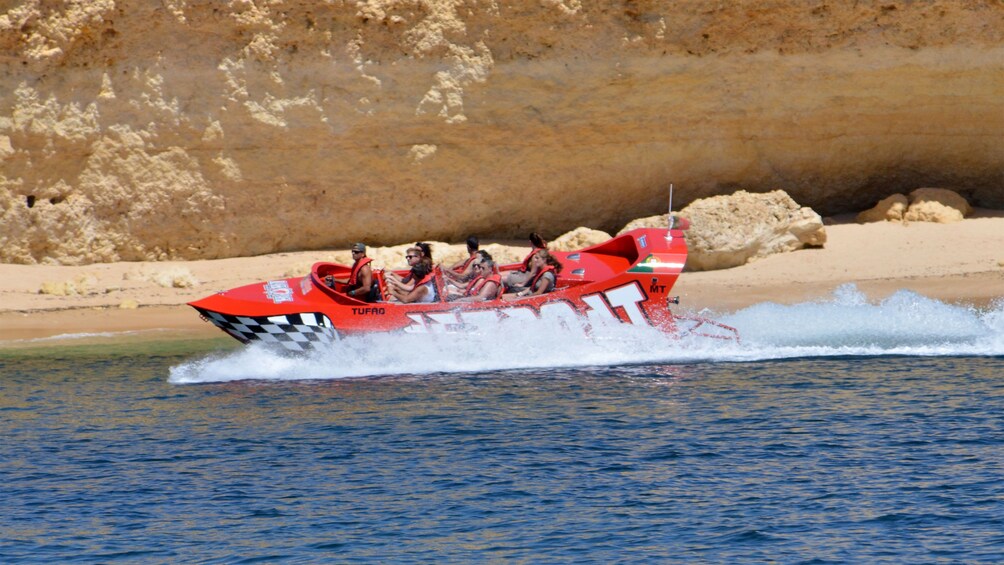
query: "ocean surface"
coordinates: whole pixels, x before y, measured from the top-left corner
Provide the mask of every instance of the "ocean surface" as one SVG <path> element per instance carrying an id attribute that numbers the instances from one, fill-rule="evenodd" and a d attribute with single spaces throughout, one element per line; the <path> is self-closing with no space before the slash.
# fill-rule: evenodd
<path id="1" fill-rule="evenodd" d="M 740 344 L 698 339 L 676 340 L 630 325 L 598 329 L 589 335 L 562 327 L 502 327 L 494 335 L 353 337 L 318 355 L 297 359 L 226 340 L 131 340 L 119 335 L 76 336 L 1 345 L 0 362 L 0 563 L 445 563 L 496 562 L 559 563 L 1004 563 L 1004 303 L 977 311 L 902 292 L 871 304 L 851 286 L 827 300 L 790 306 L 762 304 L 720 317 L 742 332 Z"/>

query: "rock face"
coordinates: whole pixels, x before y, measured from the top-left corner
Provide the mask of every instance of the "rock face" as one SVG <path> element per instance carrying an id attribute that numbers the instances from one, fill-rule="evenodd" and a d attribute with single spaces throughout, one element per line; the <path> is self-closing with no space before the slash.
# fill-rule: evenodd
<path id="1" fill-rule="evenodd" d="M 842 2 L 795 0 L 590 3 L 568 0 L 516 3 L 469 0 L 269 0 L 92 0 L 84 3 L 19 0 L 0 8 L 0 261 L 82 263 L 126 260 L 199 259 L 346 246 L 357 239 L 381 245 L 428 238 L 460 242 L 467 233 L 514 238 L 536 229 L 551 237 L 580 225 L 606 230 L 665 208 L 665 188 L 674 181 L 678 206 L 743 187 L 757 193 L 781 187 L 800 202 L 828 214 L 861 209 L 889 193 L 932 184 L 957 189 L 978 206 L 1003 207 L 1004 6 L 997 0 L 897 0 Z"/>
<path id="2" fill-rule="evenodd" d="M 719 196 L 696 201 L 681 211 L 680 215 L 690 221 L 690 227 L 686 233 L 689 249 L 687 268 L 694 271 L 722 269 L 742 265 L 752 259 L 811 246 L 822 246 L 827 239 L 821 216 L 808 208 L 799 206 L 783 190 L 762 194 L 753 194 L 742 190 L 729 196 Z"/>

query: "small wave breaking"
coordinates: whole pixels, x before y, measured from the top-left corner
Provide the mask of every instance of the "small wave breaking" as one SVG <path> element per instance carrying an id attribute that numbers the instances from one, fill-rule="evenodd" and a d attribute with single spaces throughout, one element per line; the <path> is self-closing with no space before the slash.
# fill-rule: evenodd
<path id="1" fill-rule="evenodd" d="M 738 362 L 810 357 L 906 355 L 921 356 L 1004 356 L 1004 300 L 982 310 L 943 303 L 909 291 L 900 291 L 877 303 L 870 302 L 854 285 L 843 285 L 825 300 L 789 305 L 764 302 L 724 316 L 701 312 L 738 329 L 743 341 L 739 343 L 696 337 L 674 339 L 650 327 L 621 324 L 594 326 L 588 335 L 579 329 L 544 320 L 532 325 L 514 321 L 473 333 L 451 334 L 375 334 L 346 337 L 328 349 L 297 358 L 255 344 L 229 353 L 212 355 L 171 367 L 169 382 L 177 384 L 206 383 L 245 380 L 314 380 L 411 374 L 450 373 L 478 373 L 520 369 L 622 365 L 653 363 Z"/>

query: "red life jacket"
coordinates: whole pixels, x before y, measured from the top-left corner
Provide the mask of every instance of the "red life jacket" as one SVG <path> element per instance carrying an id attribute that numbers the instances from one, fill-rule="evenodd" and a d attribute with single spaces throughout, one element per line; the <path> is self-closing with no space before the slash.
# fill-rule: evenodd
<path id="1" fill-rule="evenodd" d="M 434 274 L 435 273 L 431 272 L 426 275 L 420 280 L 419 280 L 415 283 L 415 287 L 419 286 L 420 285 L 425 284 L 433 280 Z M 412 274 L 414 274 L 413 271 Z"/>
<path id="2" fill-rule="evenodd" d="M 557 274 L 554 267 L 550 265 L 547 265 L 540 270 L 531 280 L 527 288 L 529 288 L 531 292 L 535 291 L 537 283 L 543 276 L 546 272 L 550 272 L 555 276 L 554 284 L 551 289 L 552 292 L 556 286 L 557 280 Z"/>
<path id="3" fill-rule="evenodd" d="M 461 265 L 452 270 L 457 273 L 461 273 L 465 272 L 472 261 L 478 257 L 478 253 L 476 253 L 470 256 L 469 256 L 467 260 Z"/>
<path id="4" fill-rule="evenodd" d="M 505 290 L 500 273 L 496 272 L 488 278 L 497 283 L 497 287 L 495 299 L 501 298 Z"/>
<path id="5" fill-rule="evenodd" d="M 531 259 L 542 249 L 540 248 L 533 248 L 529 254 L 525 258 L 523 261 L 522 266 L 520 270 L 523 272 L 529 271 L 530 263 Z"/>
<path id="6" fill-rule="evenodd" d="M 438 281 L 436 278 L 436 272 L 432 271 L 425 276 L 420 280 L 418 280 L 413 288 L 416 289 L 420 286 L 428 283 L 433 281 L 433 299 L 438 301 L 441 294 L 439 287 Z"/>
<path id="7" fill-rule="evenodd" d="M 480 276 L 471 280 L 468 284 L 465 289 L 464 296 L 471 296 L 477 293 L 483 285 L 486 277 Z"/>
<path id="8" fill-rule="evenodd" d="M 464 296 L 474 296 L 478 295 L 485 285 L 490 282 L 495 282 L 500 290 L 502 285 L 501 280 L 501 276 L 498 274 L 493 274 L 487 277 L 478 277 L 468 285 Z M 500 294 L 496 291 L 496 298 Z"/>
<path id="9" fill-rule="evenodd" d="M 371 262 L 372 262 L 372 259 L 368 257 L 364 257 L 356 262 L 353 266 L 347 283 L 349 287 L 350 286 L 355 286 L 359 284 L 358 277 L 361 268 Z"/>

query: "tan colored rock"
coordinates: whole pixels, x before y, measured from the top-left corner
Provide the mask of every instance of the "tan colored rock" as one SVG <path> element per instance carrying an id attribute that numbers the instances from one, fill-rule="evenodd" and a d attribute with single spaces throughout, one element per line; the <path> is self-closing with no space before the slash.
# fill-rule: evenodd
<path id="1" fill-rule="evenodd" d="M 679 213 L 690 221 L 690 228 L 686 233 L 689 249 L 687 268 L 694 271 L 722 269 L 741 265 L 753 259 L 812 246 L 822 246 L 827 239 L 821 216 L 808 208 L 800 206 L 783 191 L 778 190 L 760 195 L 741 190 L 729 196 L 718 196 L 693 202 Z"/>
<path id="2" fill-rule="evenodd" d="M 406 251 L 414 243 L 409 243 L 388 247 L 367 247 L 368 256 L 374 259 L 373 263 L 376 268 L 397 269 L 407 269 Z M 449 244 L 444 242 L 430 241 L 435 262 L 446 267 L 468 257 L 466 243 L 458 244 Z M 491 254 L 494 260 L 503 264 L 522 261 L 526 252 L 521 248 L 495 244 L 481 245 L 481 248 Z M 333 260 L 347 264 L 352 264 L 351 256 L 344 252 L 336 252 L 333 256 Z"/>
<path id="3" fill-rule="evenodd" d="M 638 218 L 629 222 L 617 232 L 617 236 L 631 230 L 641 228 L 666 228 L 669 226 L 668 221 L 668 214 L 661 214 L 663 215 L 650 216 L 642 218 Z M 676 219 L 679 213 L 674 213 L 674 227 L 680 225 Z"/>
<path id="4" fill-rule="evenodd" d="M 415 243 L 406 243 L 387 247 L 367 247 L 367 256 L 373 259 L 373 267 L 377 269 L 407 269 L 406 250 Z M 320 260 L 350 265 L 354 262 L 349 250 L 340 250 L 320 256 L 308 262 L 302 262 L 289 266 L 281 276 L 286 277 L 303 276 L 310 272 L 312 265 Z M 466 244 L 451 244 L 433 241 L 428 243 L 432 246 L 433 256 L 436 263 L 448 266 L 468 256 Z M 503 264 L 521 262 L 526 253 L 523 248 L 494 244 L 480 246 L 491 255 L 495 261 Z"/>
<path id="5" fill-rule="evenodd" d="M 38 291 L 39 294 L 59 296 L 64 296 L 72 294 L 76 294 L 76 288 L 65 282 L 46 281 L 42 283 Z"/>
<path id="6" fill-rule="evenodd" d="M 491 244 L 480 247 L 488 252 L 496 263 L 502 265 L 519 263 L 523 261 L 528 252 L 528 248 L 509 246 L 498 244 Z"/>
<path id="7" fill-rule="evenodd" d="M 606 232 L 585 227 L 580 227 L 562 235 L 547 244 L 548 249 L 554 251 L 573 251 L 597 244 L 608 240 L 612 237 Z"/>
<path id="8" fill-rule="evenodd" d="M 318 257 L 310 259 L 309 261 L 302 261 L 291 264 L 281 273 L 280 277 L 285 278 L 300 277 L 305 276 L 310 273 L 312 265 L 321 261 L 328 261 L 328 258 L 323 258 L 319 255 Z"/>
<path id="9" fill-rule="evenodd" d="M 119 304 L 118 309 L 137 309 L 139 305 L 137 301 L 133 299 L 125 299 Z"/>
<path id="10" fill-rule="evenodd" d="M 383 269 L 407 269 L 407 261 L 405 257 L 407 249 L 414 246 L 414 242 L 388 247 L 367 247 L 367 254 L 373 261 L 374 268 Z M 467 257 L 466 244 L 452 244 L 436 241 L 427 241 L 431 246 L 433 258 L 436 264 L 450 265 L 463 257 Z M 347 251 L 344 257 L 340 252 L 334 255 L 338 262 L 352 265 L 352 257 Z"/>
<path id="11" fill-rule="evenodd" d="M 194 276 L 188 268 L 180 266 L 157 271 L 148 275 L 147 279 L 165 288 L 174 288 L 178 289 L 191 288 L 198 286 L 199 282 Z"/>
<path id="12" fill-rule="evenodd" d="M 56 296 L 75 296 L 91 294 L 96 292 L 93 288 L 96 283 L 95 276 L 88 274 L 78 276 L 71 280 L 63 281 L 46 281 L 41 284 L 38 293 Z"/>
<path id="13" fill-rule="evenodd" d="M 867 223 L 885 221 L 902 221 L 905 213 L 908 207 L 909 202 L 906 196 L 902 194 L 895 194 L 880 200 L 875 207 L 861 212 L 857 215 L 856 220 L 859 223 Z"/>
<path id="14" fill-rule="evenodd" d="M 533 228 L 558 233 L 584 225 L 606 230 L 665 209 L 664 186 L 676 182 L 678 205 L 744 188 L 760 192 L 783 186 L 797 201 L 829 214 L 860 209 L 886 195 L 874 192 L 874 178 L 895 179 L 884 191 L 922 186 L 930 175 L 967 191 L 979 206 L 1002 207 L 1000 145 L 1004 12 L 996 0 L 917 2 L 644 2 L 620 4 L 555 1 L 523 3 L 395 0 L 320 2 L 313 0 L 208 0 L 55 2 L 47 0 L 12 0 L 0 12 L 0 262 L 83 264 L 95 262 L 216 258 L 344 247 L 360 239 L 377 246 L 420 239 L 458 241 L 472 231 L 488 238 L 522 237 Z"/>
<path id="15" fill-rule="evenodd" d="M 967 200 L 954 191 L 938 188 L 919 188 L 910 193 L 910 204 L 904 216 L 904 221 L 920 221 L 942 223 L 948 223 L 960 221 L 972 213 L 972 209 Z"/>

